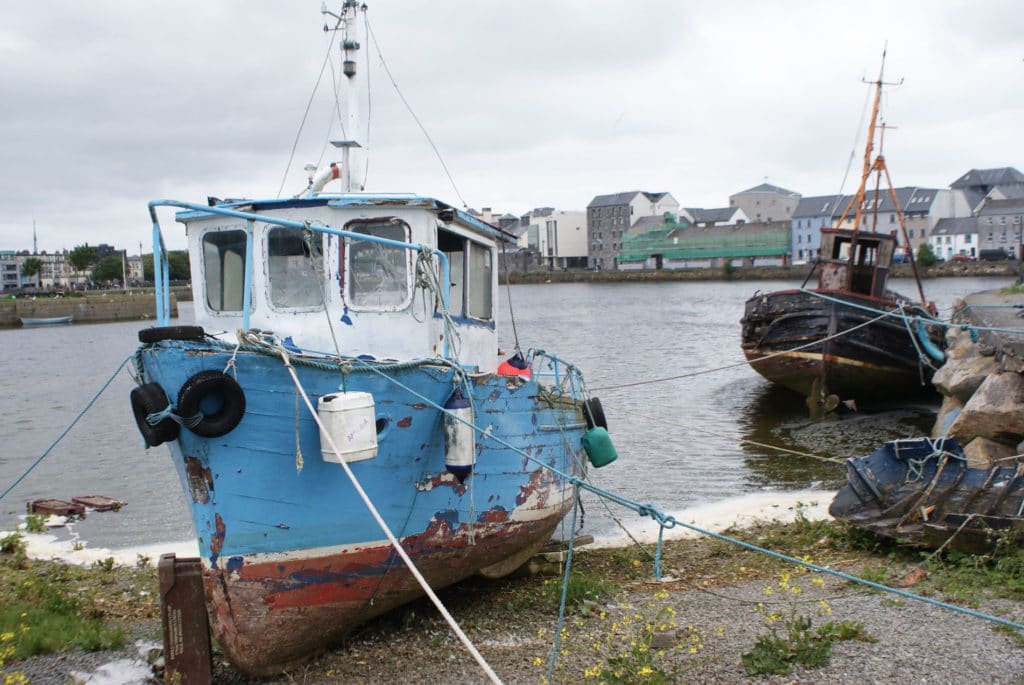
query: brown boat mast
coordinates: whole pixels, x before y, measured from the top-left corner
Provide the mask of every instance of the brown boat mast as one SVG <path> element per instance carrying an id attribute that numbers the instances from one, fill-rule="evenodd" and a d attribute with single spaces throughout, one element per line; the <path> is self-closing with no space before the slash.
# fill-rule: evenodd
<path id="1" fill-rule="evenodd" d="M 842 226 L 853 211 L 854 218 L 849 259 L 852 275 L 852 269 L 857 252 L 856 248 L 860 227 L 863 221 L 866 207 L 867 185 L 873 173 L 875 177 L 875 186 L 873 192 L 871 232 L 876 234 L 881 180 L 884 175 L 890 199 L 896 214 L 901 238 L 907 249 L 908 260 L 911 265 L 922 306 L 928 308 L 914 256 L 906 230 L 905 219 L 882 152 L 885 128 L 894 128 L 878 122 L 882 89 L 883 85 L 896 86 L 901 85 L 903 81 L 886 83 L 883 78 L 886 50 L 883 50 L 882 61 L 878 77 L 875 81 L 866 83 L 874 83 L 875 91 L 866 144 L 861 179 L 857 190 L 844 210 L 837 223 L 837 228 Z M 872 159 L 876 131 L 879 137 L 878 154 Z"/>

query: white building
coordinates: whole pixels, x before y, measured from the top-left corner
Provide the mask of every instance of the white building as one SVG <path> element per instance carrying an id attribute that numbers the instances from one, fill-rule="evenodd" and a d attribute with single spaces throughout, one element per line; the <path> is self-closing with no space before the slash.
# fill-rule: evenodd
<path id="1" fill-rule="evenodd" d="M 581 211 L 557 210 L 549 207 L 535 209 L 521 218 L 520 224 L 528 226 L 526 233 L 528 246 L 538 251 L 551 268 L 581 268 L 586 266 L 588 243 L 587 238 L 586 213 Z"/>
<path id="2" fill-rule="evenodd" d="M 962 255 L 973 259 L 978 257 L 979 241 L 978 221 L 976 217 L 966 217 L 964 218 L 948 218 L 940 219 L 931 233 L 929 241 L 935 256 L 939 259 L 949 262 L 955 255 Z"/>

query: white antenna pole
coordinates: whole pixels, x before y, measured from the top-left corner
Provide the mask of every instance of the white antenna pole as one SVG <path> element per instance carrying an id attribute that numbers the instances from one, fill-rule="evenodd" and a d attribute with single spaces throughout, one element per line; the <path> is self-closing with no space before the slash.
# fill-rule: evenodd
<path id="1" fill-rule="evenodd" d="M 359 83 L 357 77 L 357 59 L 360 45 L 356 38 L 356 21 L 358 11 L 366 11 L 366 6 L 355 0 L 345 0 L 342 10 L 341 19 L 342 42 L 341 47 L 343 58 L 342 71 L 345 77 L 342 99 L 340 104 L 341 122 L 346 140 L 330 142 L 342 150 L 341 181 L 343 192 L 347 193 L 356 190 L 362 190 L 362 184 L 354 173 L 358 154 L 357 149 L 361 147 L 357 139 Z"/>

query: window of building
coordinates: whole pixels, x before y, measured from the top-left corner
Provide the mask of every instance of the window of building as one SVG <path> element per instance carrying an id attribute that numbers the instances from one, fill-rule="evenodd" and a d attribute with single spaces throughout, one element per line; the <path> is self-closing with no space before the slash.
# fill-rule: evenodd
<path id="1" fill-rule="evenodd" d="M 964 237 L 964 242 L 967 244 L 971 244 L 972 240 L 972 234 L 967 233 Z"/>
<path id="2" fill-rule="evenodd" d="M 246 232 L 242 230 L 210 231 L 204 235 L 202 241 L 204 278 L 207 305 L 213 312 L 241 312 L 243 308 L 243 298 L 246 256 Z"/>

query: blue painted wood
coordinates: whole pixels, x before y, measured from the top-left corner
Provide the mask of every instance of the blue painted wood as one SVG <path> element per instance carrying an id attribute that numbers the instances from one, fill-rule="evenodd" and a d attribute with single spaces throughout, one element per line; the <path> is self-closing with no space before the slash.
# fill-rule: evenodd
<path id="1" fill-rule="evenodd" d="M 516 509 L 523 491 L 544 465 L 563 473 L 578 473 L 580 461 L 580 412 L 574 404 L 552 407 L 539 400 L 537 382 L 491 375 L 471 389 L 478 425 L 490 433 L 477 436 L 477 466 L 463 487 L 445 473 L 442 411 L 394 384 L 389 376 L 440 407 L 455 390 L 452 369 L 427 365 L 403 369 L 382 376 L 369 372 L 350 373 L 344 380 L 339 371 L 295 366 L 301 382 L 313 401 L 318 397 L 343 390 L 367 392 L 375 396 L 377 421 L 385 424 L 378 436 L 378 457 L 349 465 L 397 537 L 424 532 L 439 515 L 457 526 Z M 326 547 L 380 541 L 385 537 L 366 510 L 340 465 L 321 460 L 319 429 L 301 401 L 280 358 L 241 352 L 235 356 L 235 376 L 246 394 L 246 412 L 237 429 L 219 438 L 200 438 L 184 428 L 172 451 L 185 492 L 196 492 L 195 475 L 186 468 L 186 456 L 208 471 L 209 495 L 207 501 L 193 499 L 193 516 L 202 554 L 209 566 L 216 566 L 219 559 L 236 555 L 270 553 L 289 554 Z M 225 351 L 196 354 L 202 343 L 167 342 L 141 352 L 148 381 L 156 381 L 174 399 L 187 379 L 202 370 L 224 370 L 232 354 Z M 542 478 L 554 481 L 567 499 L 570 489 L 558 476 L 547 472 Z M 576 425 L 564 433 L 543 428 L 554 425 Z M 296 444 L 303 455 L 301 470 L 297 465 Z"/>

